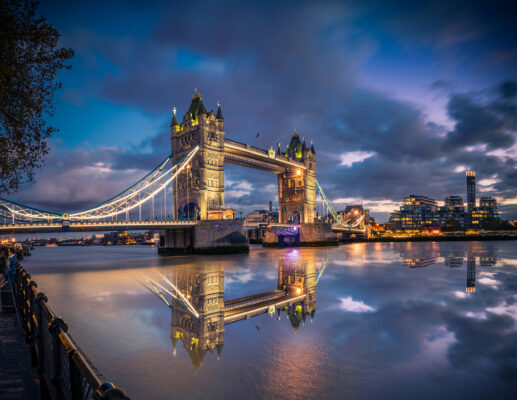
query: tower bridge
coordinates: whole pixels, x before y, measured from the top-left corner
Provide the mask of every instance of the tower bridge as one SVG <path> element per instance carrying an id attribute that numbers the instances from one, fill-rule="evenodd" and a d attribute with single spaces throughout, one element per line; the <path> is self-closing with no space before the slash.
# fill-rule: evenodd
<path id="1" fill-rule="evenodd" d="M 154 169 L 133 185 L 110 199 L 86 210 L 69 213 L 48 212 L 0 198 L 0 233 L 9 233 L 112 230 L 124 229 L 137 230 L 161 230 L 160 249 L 165 252 L 179 253 L 196 251 L 205 252 L 234 252 L 247 251 L 248 244 L 243 229 L 243 224 L 234 220 L 236 211 L 225 207 L 224 188 L 224 164 L 229 163 L 270 172 L 276 175 L 278 187 L 278 199 L 279 217 L 278 226 L 270 227 L 268 243 L 276 243 L 286 237 L 287 242 L 296 241 L 308 244 L 337 244 L 334 232 L 365 233 L 364 220 L 345 221 L 337 214 L 325 195 L 316 178 L 316 154 L 313 142 L 309 145 L 295 130 L 285 152 L 280 145 L 263 149 L 226 138 L 221 104 L 218 103 L 217 112 L 206 110 L 202 96 L 196 91 L 193 96 L 188 110 L 179 124 L 175 107 L 170 127 L 171 154 Z M 333 222 L 332 226 L 320 223 L 314 224 L 316 217 L 316 194 L 318 190 Z M 287 229 L 281 225 L 291 225 Z"/>

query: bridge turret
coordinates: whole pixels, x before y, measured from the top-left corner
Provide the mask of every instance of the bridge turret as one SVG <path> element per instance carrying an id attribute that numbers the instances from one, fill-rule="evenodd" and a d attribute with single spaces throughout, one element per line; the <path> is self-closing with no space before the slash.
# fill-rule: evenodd
<path id="1" fill-rule="evenodd" d="M 303 156 L 303 145 L 300 139 L 299 135 L 295 129 L 288 147 L 288 155 L 294 159 L 301 159 Z"/>
<path id="2" fill-rule="evenodd" d="M 224 210 L 224 122 L 219 102 L 217 116 L 213 111 L 207 112 L 201 94 L 195 89 L 189 108 L 183 119 L 182 125 L 171 130 L 171 148 L 173 156 L 173 162 L 178 162 L 196 146 L 200 147 L 190 166 L 177 179 L 177 188 L 174 192 L 174 209 L 178 219 L 221 219 L 233 211 Z"/>
<path id="3" fill-rule="evenodd" d="M 304 137 L 301 141 L 298 133 L 295 129 L 290 142 L 284 155 L 288 156 L 292 160 L 303 164 L 305 168 L 298 168 L 294 166 L 286 168 L 285 173 L 278 175 L 279 197 L 279 222 L 284 223 L 313 223 L 316 216 L 316 160 L 315 155 L 307 146 Z"/>
<path id="4" fill-rule="evenodd" d="M 218 101 L 218 109 L 217 114 L 216 116 L 217 120 L 224 120 L 224 119 L 221 108 L 221 101 Z"/>
<path id="5" fill-rule="evenodd" d="M 177 129 L 179 126 L 176 115 L 176 107 L 173 107 L 173 117 L 171 123 L 171 131 L 174 130 L 174 132 L 177 132 Z"/>

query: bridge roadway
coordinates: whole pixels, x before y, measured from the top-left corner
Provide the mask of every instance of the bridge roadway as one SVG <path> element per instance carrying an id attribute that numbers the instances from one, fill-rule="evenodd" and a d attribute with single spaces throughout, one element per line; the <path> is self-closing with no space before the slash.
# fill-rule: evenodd
<path id="1" fill-rule="evenodd" d="M 68 225 L 61 222 L 48 222 L 5 224 L 0 224 L 0 234 L 40 233 L 79 232 L 143 230 L 157 230 L 168 229 L 189 228 L 195 225 L 197 221 L 175 221 L 165 220 L 163 221 L 70 221 Z M 244 228 L 252 228 L 265 227 L 269 229 L 280 229 L 284 228 L 291 229 L 295 227 L 299 228 L 300 225 L 272 223 L 248 223 L 244 222 Z M 335 232 L 364 234 L 364 230 L 349 228 L 344 228 L 334 225 L 331 229 Z"/>
<path id="2" fill-rule="evenodd" d="M 0 225 L 0 234 L 35 233 L 81 232 L 104 231 L 146 230 L 157 230 L 168 229 L 189 228 L 195 225 L 196 221 L 172 221 L 167 220 L 163 221 L 92 221 L 88 222 L 78 221 L 79 222 L 70 221 L 68 225 L 65 225 L 61 222 L 39 223 L 30 223 L 10 224 Z"/>
<path id="3" fill-rule="evenodd" d="M 228 301 L 225 301 L 224 324 L 230 324 L 244 319 L 248 319 L 257 315 L 263 314 L 268 312 L 270 306 L 273 305 L 276 309 L 305 300 L 306 294 L 304 293 L 297 295 L 289 295 L 286 291 L 280 290 L 275 290 L 273 291 L 245 297 Z"/>

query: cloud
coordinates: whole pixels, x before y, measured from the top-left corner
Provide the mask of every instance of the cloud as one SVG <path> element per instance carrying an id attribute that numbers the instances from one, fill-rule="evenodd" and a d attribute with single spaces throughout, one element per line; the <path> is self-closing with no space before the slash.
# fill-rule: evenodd
<path id="1" fill-rule="evenodd" d="M 463 94 L 456 94 L 450 100 L 447 108 L 449 115 L 455 122 L 455 126 L 454 130 L 447 133 L 447 139 L 444 145 L 447 147 L 457 148 L 472 145 L 486 145 L 488 150 L 511 147 L 515 143 L 516 127 L 515 122 L 517 117 L 515 113 L 516 108 L 516 104 L 508 102 L 502 103 L 498 101 L 494 103 L 484 104 L 475 101 L 473 98 Z"/>
<path id="2" fill-rule="evenodd" d="M 514 321 L 514 323 L 517 323 L 517 295 L 514 295 L 513 298 L 507 299 L 501 303 L 493 307 L 487 307 L 486 310 L 488 312 L 494 313 L 498 315 L 507 315 L 511 317 Z"/>
<path id="3" fill-rule="evenodd" d="M 374 152 L 352 151 L 354 152 L 349 152 L 341 154 L 340 157 L 340 166 L 345 166 L 350 167 L 355 163 L 361 162 L 368 158 L 376 154 Z"/>
<path id="4" fill-rule="evenodd" d="M 352 297 L 348 296 L 346 297 L 342 298 L 338 299 L 341 301 L 340 302 L 339 308 L 345 311 L 349 312 L 358 313 L 371 312 L 375 311 L 375 309 L 361 301 L 357 301 L 352 299 Z"/>
<path id="5" fill-rule="evenodd" d="M 502 282 L 498 280 L 494 279 L 495 274 L 483 271 L 479 273 L 479 276 L 477 280 L 478 283 L 488 286 L 494 289 L 497 289 L 499 285 L 501 285 Z"/>
<path id="6" fill-rule="evenodd" d="M 205 96 L 205 105 L 210 111 L 221 99 L 227 137 L 264 148 L 280 140 L 285 148 L 295 127 L 308 141 L 314 138 L 318 161 L 318 178 L 331 200 L 348 198 L 369 201 L 384 221 L 395 204 L 408 194 L 423 194 L 439 199 L 451 194 L 465 195 L 463 168 L 475 169 L 481 179 L 493 179 L 495 183 L 484 188 L 486 195 L 497 195 L 502 201 L 517 197 L 516 122 L 516 82 L 511 78 L 515 60 L 509 57 L 498 70 L 488 66 L 488 76 L 501 76 L 501 82 L 474 79 L 472 71 L 466 71 L 451 53 L 468 54 L 468 64 L 480 68 L 488 53 L 468 51 L 464 46 L 490 38 L 491 50 L 506 53 L 514 46 L 508 40 L 516 30 L 510 12 L 462 1 L 449 4 L 432 0 L 413 4 L 353 1 L 314 3 L 309 1 L 253 4 L 201 2 L 197 8 L 185 2 L 173 5 L 154 3 L 145 7 L 114 2 L 107 8 L 99 4 L 72 6 L 66 2 L 45 6 L 63 30 L 63 40 L 78 51 L 72 72 L 76 76 L 63 100 L 85 113 L 92 109 L 92 101 L 124 107 L 145 116 L 145 121 L 170 120 L 172 105 L 176 106 L 180 117 L 186 112 L 194 86 Z M 64 193 L 53 186 L 41 203 L 68 208 L 103 200 L 109 188 L 133 178 L 121 176 L 123 169 L 132 170 L 135 177 L 155 166 L 170 147 L 168 125 L 142 133 L 142 140 L 122 141 L 116 149 L 104 150 L 97 146 L 80 150 L 59 150 L 62 165 L 73 171 L 65 180 L 75 194 Z M 226 166 L 227 178 L 248 182 L 252 187 L 232 188 L 227 179 L 227 204 L 263 208 L 277 195 L 274 175 Z M 411 102 L 403 95 L 419 86 L 429 93 L 429 86 L 440 91 L 440 99 L 446 103 L 449 121 L 438 122 L 418 95 Z M 80 187 L 87 184 L 87 174 L 81 175 L 73 166 L 73 157 L 79 157 L 77 164 L 90 168 L 95 162 L 104 162 L 110 170 L 94 176 L 100 190 L 87 193 Z M 370 79 L 373 66 L 387 68 L 383 74 L 396 81 L 396 90 L 387 90 Z M 41 172 L 38 180 L 53 183 L 51 175 L 64 177 L 55 158 L 46 163 L 50 173 Z M 35 193 L 31 186 L 18 197 L 30 200 Z M 517 216 L 517 210 L 503 206 L 504 217 Z M 114 15 L 121 10 L 128 26 Z M 414 60 L 414 54 L 422 55 L 423 65 Z M 170 24 L 170 15 L 182 15 Z M 399 63 L 391 65 L 392 58 L 401 58 Z M 412 80 L 412 74 L 418 70 L 418 80 Z M 87 120 L 101 119 L 97 113 Z M 390 66 L 402 75 L 390 73 Z M 88 19 L 78 18 L 88 11 Z"/>

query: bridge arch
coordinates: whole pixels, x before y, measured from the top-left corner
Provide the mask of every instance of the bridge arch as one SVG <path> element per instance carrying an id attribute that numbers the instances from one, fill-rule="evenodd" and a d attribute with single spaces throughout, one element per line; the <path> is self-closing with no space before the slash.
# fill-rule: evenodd
<path id="1" fill-rule="evenodd" d="M 194 202 L 190 202 L 190 203 L 184 205 L 183 209 L 181 213 L 182 220 L 190 220 L 190 221 L 194 220 L 199 220 L 200 218 L 200 210 L 198 205 Z"/>
<path id="2" fill-rule="evenodd" d="M 288 215 L 287 219 L 287 223 L 292 224 L 300 224 L 301 220 L 301 216 L 299 211 L 291 211 Z"/>

